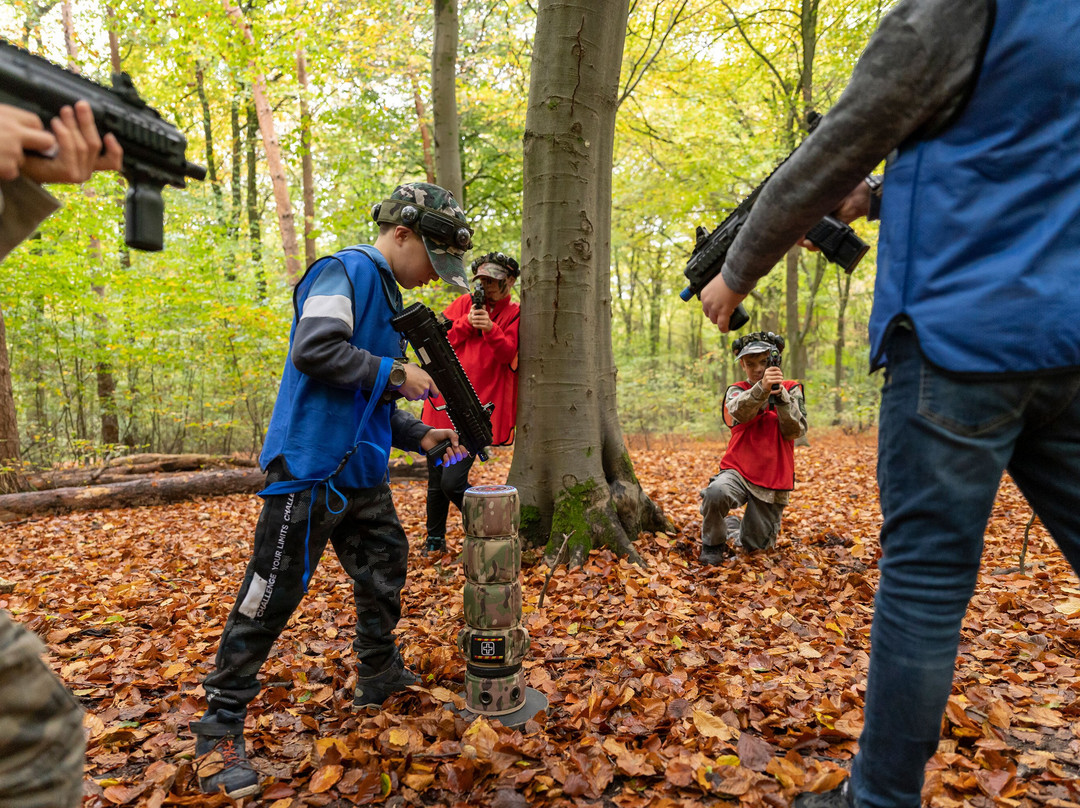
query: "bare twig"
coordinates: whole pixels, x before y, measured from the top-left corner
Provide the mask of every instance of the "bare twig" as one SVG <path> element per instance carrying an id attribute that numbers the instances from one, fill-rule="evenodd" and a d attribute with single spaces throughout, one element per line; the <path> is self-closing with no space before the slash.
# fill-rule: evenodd
<path id="1" fill-rule="evenodd" d="M 557 566 L 567 545 L 569 539 L 575 531 L 572 530 L 570 533 L 564 534 L 563 542 L 558 552 L 546 577 L 539 596 L 537 608 L 542 608 L 547 588 Z"/>

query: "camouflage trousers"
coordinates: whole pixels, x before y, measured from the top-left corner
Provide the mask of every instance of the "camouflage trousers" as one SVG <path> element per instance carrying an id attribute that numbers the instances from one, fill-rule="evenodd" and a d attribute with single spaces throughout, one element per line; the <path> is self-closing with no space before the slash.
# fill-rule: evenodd
<path id="1" fill-rule="evenodd" d="M 701 493 L 702 541 L 703 546 L 724 546 L 731 542 L 739 542 L 746 550 L 760 550 L 772 547 L 779 533 L 782 515 L 786 502 L 767 502 L 754 496 L 741 476 L 735 470 L 725 469 L 715 476 Z M 747 506 L 741 523 L 734 515 L 729 516 L 729 511 L 743 505 Z"/>
<path id="2" fill-rule="evenodd" d="M 428 537 L 445 537 L 448 513 L 451 502 L 461 510 L 464 494 L 469 486 L 468 476 L 475 461 L 475 456 L 471 455 L 447 468 L 435 465 L 435 460 L 431 458 L 427 459 L 428 477 L 426 508 L 426 528 Z"/>
<path id="3" fill-rule="evenodd" d="M 386 669 L 398 656 L 393 633 L 401 613 L 401 591 L 406 579 L 408 542 L 395 510 L 388 484 L 371 488 L 342 490 L 346 504 L 332 491 L 328 508 L 326 485 L 311 491 L 267 496 L 255 532 L 253 555 L 221 638 L 214 671 L 204 681 L 209 707 L 206 714 L 217 713 L 217 721 L 242 724 L 248 704 L 261 689 L 257 676 L 272 647 L 305 593 L 304 575 L 313 575 L 328 541 L 332 544 L 341 564 L 352 579 L 357 618 L 353 648 L 358 658 L 360 676 L 374 675 Z M 268 467 L 267 484 L 289 478 L 280 459 Z"/>
<path id="4" fill-rule="evenodd" d="M 72 808 L 81 804 L 85 748 L 85 737 L 82 724 L 83 708 L 39 656 L 45 648 L 36 635 L 12 621 L 5 612 L 0 611 L 0 806 L 7 808 Z"/>

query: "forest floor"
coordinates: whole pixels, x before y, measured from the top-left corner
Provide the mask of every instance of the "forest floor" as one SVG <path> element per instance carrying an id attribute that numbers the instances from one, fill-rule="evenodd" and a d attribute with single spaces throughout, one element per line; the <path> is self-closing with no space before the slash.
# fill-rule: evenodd
<path id="1" fill-rule="evenodd" d="M 383 711 L 353 711 L 352 586 L 331 552 L 324 558 L 309 592 L 263 670 L 264 689 L 249 711 L 248 746 L 263 777 L 264 793 L 244 804 L 280 808 L 362 804 L 456 806 L 609 806 L 788 805 L 794 794 L 839 783 L 860 735 L 880 519 L 876 494 L 874 435 L 814 434 L 811 446 L 797 448 L 798 483 L 775 550 L 704 568 L 697 563 L 698 492 L 716 468 L 723 444 L 652 436 L 629 441 L 638 476 L 677 527 L 672 534 L 642 535 L 635 544 L 648 566 L 639 568 L 600 550 L 581 568 L 554 571 L 541 610 L 536 603 L 548 569 L 541 561 L 523 569 L 524 623 L 532 639 L 526 680 L 550 700 L 547 711 L 515 731 L 482 716 L 469 724 L 452 710 L 465 673 L 455 640 L 462 623 L 461 525 L 454 514 L 449 553 L 440 560 L 423 557 L 424 482 L 394 482 L 396 505 L 413 546 L 399 635 L 405 659 L 426 683 L 389 699 Z M 253 496 L 233 496 L 165 506 L 77 513 L 5 526 L 0 575 L 17 583 L 0 603 L 46 640 L 51 664 L 88 709 L 87 806 L 228 805 L 233 801 L 197 793 L 188 723 L 204 709 L 201 687 L 246 564 L 260 500 Z M 1009 480 L 1003 482 L 987 532 L 984 565 L 965 625 L 955 681 L 938 752 L 930 763 L 924 796 L 931 806 L 1080 806 L 1080 586 L 1040 524 L 1033 526 L 1025 574 L 1015 571 L 1030 510 Z M 473 483 L 504 482 L 511 456 L 505 450 L 473 472 Z"/>

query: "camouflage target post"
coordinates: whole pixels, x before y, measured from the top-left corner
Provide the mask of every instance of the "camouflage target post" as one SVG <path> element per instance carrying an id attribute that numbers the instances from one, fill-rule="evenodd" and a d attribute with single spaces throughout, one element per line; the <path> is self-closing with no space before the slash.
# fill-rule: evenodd
<path id="1" fill-rule="evenodd" d="M 539 691 L 526 687 L 522 664 L 529 646 L 528 632 L 521 626 L 522 596 L 520 579 L 521 551 L 519 534 L 520 506 L 517 490 L 511 485 L 472 486 L 465 492 L 462 509 L 465 534 L 464 551 L 464 612 L 466 625 L 459 634 L 458 645 L 466 660 L 465 693 L 467 712 L 496 717 L 507 727 L 522 725 L 547 706 L 547 699 Z"/>

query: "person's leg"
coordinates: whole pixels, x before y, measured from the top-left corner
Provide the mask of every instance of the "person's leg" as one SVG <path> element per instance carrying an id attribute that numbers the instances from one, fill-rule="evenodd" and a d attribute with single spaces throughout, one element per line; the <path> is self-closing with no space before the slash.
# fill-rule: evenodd
<path id="1" fill-rule="evenodd" d="M 1022 427 L 1023 385 L 952 380 L 937 372 L 923 360 L 911 332 L 899 330 L 888 346 L 889 372 L 883 391 L 879 432 L 878 480 L 884 520 L 881 533 L 880 581 L 875 603 L 863 730 L 851 777 L 856 806 L 878 808 L 918 808 L 926 763 L 937 747 L 943 712 L 951 689 L 960 628 L 977 577 L 984 531 L 1002 474 Z"/>
<path id="2" fill-rule="evenodd" d="M 1075 572 L 1080 575 L 1080 497 L 1077 493 L 1077 481 L 1080 477 L 1080 374 L 1065 376 L 1054 376 L 1039 381 L 1035 387 L 1035 399 L 1029 407 L 1027 427 L 1021 436 L 1008 467 L 1010 474 L 1059 546 Z"/>
<path id="3" fill-rule="evenodd" d="M 201 789 L 209 794 L 221 790 L 234 799 L 258 792 L 258 777 L 248 760 L 242 735 L 247 706 L 260 689 L 257 676 L 272 647 L 304 595 L 305 565 L 309 575 L 313 574 L 334 524 L 342 518 L 327 510 L 326 487 L 319 488 L 312 504 L 312 491 L 267 496 L 256 528 L 253 554 L 219 644 L 214 671 L 203 680 L 208 706 L 202 718 L 189 726 L 196 737 L 196 753 L 200 761 L 197 771 Z M 274 463 L 268 473 L 267 483 L 288 478 L 281 463 Z"/>
<path id="4" fill-rule="evenodd" d="M 442 487 L 445 495 L 460 511 L 465 493 L 469 486 L 469 475 L 476 458 L 472 454 L 456 463 L 444 469 L 442 477 Z"/>
<path id="5" fill-rule="evenodd" d="M 428 477 L 426 507 L 426 522 L 427 544 L 425 552 L 437 552 L 445 549 L 445 539 L 450 500 L 443 488 L 444 467 L 435 464 L 435 459 L 427 458 L 427 465 Z"/>
<path id="6" fill-rule="evenodd" d="M 0 804 L 9 808 L 75 808 L 81 804 L 85 754 L 85 738 L 82 722 L 84 709 L 39 656 L 44 647 L 35 635 L 0 611 Z"/>
<path id="7" fill-rule="evenodd" d="M 383 485 L 358 492 L 349 508 L 348 517 L 333 534 L 331 538 L 342 566 L 352 579 L 357 614 L 356 635 L 353 645 L 357 658 L 358 685 L 354 700 L 355 705 L 379 704 L 391 693 L 415 682 L 416 676 L 405 669 L 394 638 L 394 630 L 401 615 L 401 593 L 407 573 L 408 541 L 396 513 L 389 486 Z"/>
<path id="8" fill-rule="evenodd" d="M 737 530 L 737 539 L 747 551 L 768 549 L 774 545 L 780 529 L 784 505 L 763 501 L 750 494 L 747 501 L 743 520 Z M 729 529 L 729 535 L 734 543 L 736 538 Z"/>
<path id="9" fill-rule="evenodd" d="M 428 458 L 428 515 L 427 528 L 428 536 L 426 552 L 441 552 L 446 550 L 445 538 L 449 503 L 455 504 L 460 511 L 464 494 L 469 485 L 468 477 L 475 460 L 475 456 L 470 455 L 464 459 L 448 467 L 435 466 L 432 459 Z M 433 487 L 437 487 L 439 491 L 433 491 Z"/>
<path id="10" fill-rule="evenodd" d="M 739 474 L 733 470 L 725 469 L 715 476 L 701 493 L 702 537 L 701 560 L 706 563 L 716 563 L 731 552 L 728 546 L 728 527 L 726 519 L 730 510 L 746 503 L 749 493 Z"/>

